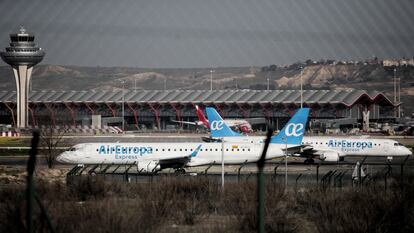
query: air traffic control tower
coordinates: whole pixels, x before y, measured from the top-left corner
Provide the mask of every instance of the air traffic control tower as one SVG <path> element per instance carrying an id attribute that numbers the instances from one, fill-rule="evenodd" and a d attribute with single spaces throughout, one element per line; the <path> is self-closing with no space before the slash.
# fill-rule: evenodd
<path id="1" fill-rule="evenodd" d="M 12 66 L 16 82 L 17 94 L 16 98 L 17 108 L 17 128 L 24 128 L 28 126 L 28 105 L 29 87 L 33 66 L 39 63 L 43 59 L 45 52 L 40 48 L 36 47 L 34 40 L 34 35 L 29 33 L 21 26 L 19 33 L 11 34 L 10 35 L 11 42 L 9 47 L 7 47 L 5 52 L 0 52 L 0 55 L 4 62 Z"/>

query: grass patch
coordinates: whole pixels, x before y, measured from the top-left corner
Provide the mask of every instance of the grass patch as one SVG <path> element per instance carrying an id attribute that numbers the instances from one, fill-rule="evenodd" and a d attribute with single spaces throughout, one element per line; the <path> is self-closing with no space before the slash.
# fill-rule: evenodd
<path id="1" fill-rule="evenodd" d="M 104 181 L 100 176 L 83 177 L 68 185 L 59 182 L 55 183 L 37 181 L 36 186 L 37 193 L 47 208 L 57 232 L 194 232 L 256 232 L 256 181 L 247 181 L 239 183 L 228 183 L 224 193 L 220 188 L 220 184 L 214 179 L 207 177 L 197 177 L 175 176 L 157 179 L 158 182 L 130 184 Z M 402 185 L 395 182 L 386 190 L 380 185 L 372 185 L 358 189 L 346 188 L 332 188 L 322 189 L 315 186 L 303 187 L 299 189 L 290 188 L 285 192 L 282 185 L 268 182 L 265 189 L 265 224 L 266 232 L 414 232 L 414 186 L 413 182 Z M 25 214 L 24 186 L 6 186 L 0 190 L 0 232 L 25 232 Z M 37 206 L 34 212 L 35 232 L 46 232 L 46 225 Z"/>
<path id="2" fill-rule="evenodd" d="M 30 146 L 30 144 L 31 138 L 27 138 L 9 137 L 0 137 L 0 147 L 26 147 Z"/>

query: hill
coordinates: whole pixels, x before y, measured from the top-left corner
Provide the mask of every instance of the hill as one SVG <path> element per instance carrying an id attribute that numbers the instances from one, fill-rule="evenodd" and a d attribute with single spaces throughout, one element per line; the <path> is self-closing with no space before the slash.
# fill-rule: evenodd
<path id="1" fill-rule="evenodd" d="M 296 89 L 300 87 L 301 67 L 303 67 L 302 79 L 305 89 L 346 89 L 350 88 L 382 91 L 388 95 L 391 100 L 393 99 L 393 88 L 394 66 L 386 66 L 378 62 L 358 62 L 350 64 L 345 62 L 306 62 L 281 67 L 274 65 L 263 67 L 239 67 L 213 68 L 213 89 L 267 89 L 268 79 L 270 89 Z M 37 90 L 115 90 L 123 87 L 122 81 L 125 81 L 124 87 L 128 89 L 147 90 L 177 89 L 206 90 L 210 89 L 210 69 L 204 68 L 180 69 L 151 69 L 127 67 L 86 67 L 70 66 L 40 65 L 35 67 L 32 80 L 32 89 Z M 397 73 L 401 81 L 401 98 L 406 113 L 414 112 L 414 65 L 398 66 Z M 0 66 L 0 90 L 15 90 L 15 83 L 12 71 L 9 66 Z"/>

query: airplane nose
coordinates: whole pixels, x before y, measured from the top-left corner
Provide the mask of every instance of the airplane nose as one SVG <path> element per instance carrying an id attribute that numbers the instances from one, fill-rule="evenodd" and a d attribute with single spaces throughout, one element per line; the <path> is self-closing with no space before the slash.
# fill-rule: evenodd
<path id="1" fill-rule="evenodd" d="M 60 163 L 70 163 L 71 161 L 70 157 L 71 157 L 69 153 L 68 152 L 64 152 L 62 153 L 56 157 L 56 161 Z"/>
<path id="2" fill-rule="evenodd" d="M 406 148 L 405 148 L 407 152 L 407 155 L 413 155 L 412 151 L 410 149 Z"/>
<path id="3" fill-rule="evenodd" d="M 56 157 L 56 161 L 60 163 L 63 163 L 64 161 L 64 153 L 61 154 Z"/>

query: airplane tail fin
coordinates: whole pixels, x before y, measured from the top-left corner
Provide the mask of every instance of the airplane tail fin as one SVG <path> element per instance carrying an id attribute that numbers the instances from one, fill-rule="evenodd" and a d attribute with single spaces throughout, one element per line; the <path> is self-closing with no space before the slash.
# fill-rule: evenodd
<path id="1" fill-rule="evenodd" d="M 207 107 L 206 109 L 208 120 L 209 118 L 210 126 L 211 136 L 216 138 L 217 137 L 227 137 L 242 136 L 242 135 L 238 133 L 233 131 L 225 122 L 215 109 L 211 107 Z"/>
<path id="2" fill-rule="evenodd" d="M 194 106 L 196 107 L 196 113 L 199 119 L 199 121 L 201 121 L 206 128 L 209 129 L 210 127 L 209 123 L 202 111 L 200 107 L 198 105 Z"/>
<path id="3" fill-rule="evenodd" d="M 308 108 L 300 108 L 294 115 L 277 135 L 273 136 L 270 143 L 283 144 L 295 145 L 299 145 L 302 143 L 303 135 L 304 137 L 305 128 L 308 118 L 310 109 Z"/>

